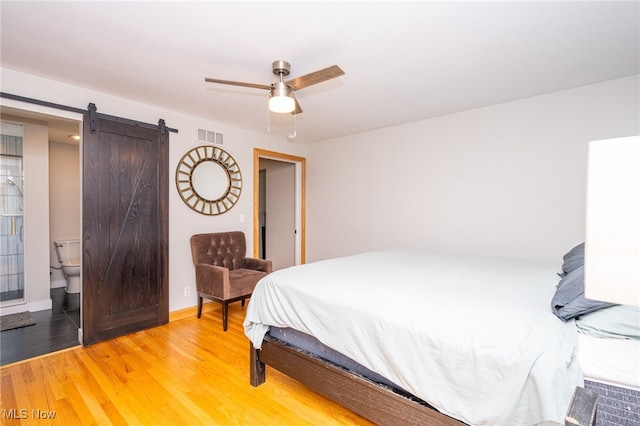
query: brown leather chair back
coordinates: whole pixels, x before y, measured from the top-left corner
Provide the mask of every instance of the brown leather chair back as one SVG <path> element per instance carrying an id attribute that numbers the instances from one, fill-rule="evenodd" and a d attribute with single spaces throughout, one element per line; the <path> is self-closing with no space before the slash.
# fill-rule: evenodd
<path id="1" fill-rule="evenodd" d="M 192 255 L 194 266 L 202 263 L 225 267 L 231 270 L 243 268 L 246 254 L 246 241 L 244 233 L 240 231 L 231 231 L 232 232 L 196 234 L 190 238 Z"/>

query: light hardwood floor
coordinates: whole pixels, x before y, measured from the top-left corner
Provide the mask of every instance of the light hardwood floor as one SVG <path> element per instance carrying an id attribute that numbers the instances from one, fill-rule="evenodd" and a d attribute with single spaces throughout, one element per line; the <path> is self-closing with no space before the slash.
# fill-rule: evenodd
<path id="1" fill-rule="evenodd" d="M 371 425 L 368 421 L 315 393 L 292 379 L 268 367 L 266 383 L 256 388 L 249 385 L 249 344 L 241 329 L 245 310 L 239 303 L 231 304 L 229 311 L 229 331 L 222 332 L 220 305 L 211 303 L 199 321 L 195 316 L 195 310 L 183 319 L 173 320 L 169 324 L 85 347 L 80 347 L 1 367 L 1 382 L 0 423 L 8 425 L 27 424 L 70 425 L 360 425 Z M 49 416 L 45 423 L 38 420 Z"/>

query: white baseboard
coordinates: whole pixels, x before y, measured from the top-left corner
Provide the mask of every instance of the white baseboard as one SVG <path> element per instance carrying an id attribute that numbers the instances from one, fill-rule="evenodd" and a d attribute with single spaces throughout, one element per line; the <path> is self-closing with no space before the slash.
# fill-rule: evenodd
<path id="1" fill-rule="evenodd" d="M 0 309 L 2 315 L 23 312 L 27 311 L 34 312 L 43 310 L 47 310 L 52 308 L 52 300 L 50 299 L 43 300 L 26 303 L 21 303 L 15 304 L 8 306 L 2 306 Z"/>
<path id="2" fill-rule="evenodd" d="M 51 298 L 46 300 L 38 301 L 27 303 L 28 307 L 29 307 L 29 311 L 33 312 L 38 311 L 52 309 L 52 302 Z"/>

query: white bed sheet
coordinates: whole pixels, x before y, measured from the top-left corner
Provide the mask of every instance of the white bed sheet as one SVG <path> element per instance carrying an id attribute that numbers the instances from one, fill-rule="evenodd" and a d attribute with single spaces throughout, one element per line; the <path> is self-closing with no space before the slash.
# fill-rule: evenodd
<path id="1" fill-rule="evenodd" d="M 574 321 L 564 323 L 551 313 L 550 302 L 558 281 L 556 265 L 507 259 L 446 254 L 420 251 L 381 251 L 328 260 L 275 271 L 258 284 L 249 303 L 244 325 L 247 336 L 258 349 L 270 326 L 289 327 L 314 336 L 324 344 L 346 355 L 431 404 L 442 412 L 472 425 L 525 425 L 549 421 L 562 422 L 575 386 L 584 384 L 576 354 L 578 337 Z"/>
<path id="2" fill-rule="evenodd" d="M 587 335 L 582 333 L 578 333 L 579 339 L 578 355 L 585 379 L 593 381 L 640 391 L 640 341 L 631 339 L 621 339 L 597 337 Z"/>

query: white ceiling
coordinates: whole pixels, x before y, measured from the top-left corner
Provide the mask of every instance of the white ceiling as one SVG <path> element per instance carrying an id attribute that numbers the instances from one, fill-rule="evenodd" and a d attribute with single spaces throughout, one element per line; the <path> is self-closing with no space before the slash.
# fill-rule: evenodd
<path id="1" fill-rule="evenodd" d="M 294 117 L 267 113 L 267 91 L 204 83 L 204 76 L 269 85 L 277 79 L 271 72 L 271 62 L 280 58 L 292 64 L 290 79 L 337 63 L 347 75 L 295 92 L 304 113 L 296 116 L 297 143 L 311 142 L 523 98 L 640 73 L 640 1 L 611 2 L 502 1 L 364 2 L 171 2 L 1 1 L 1 62 L 2 66 L 264 133 L 270 124 L 272 134 L 285 136 L 293 130 Z"/>

